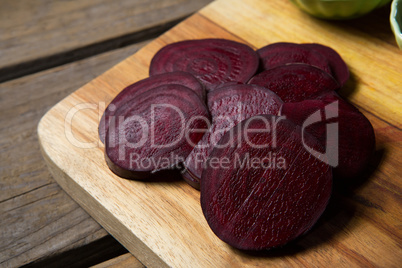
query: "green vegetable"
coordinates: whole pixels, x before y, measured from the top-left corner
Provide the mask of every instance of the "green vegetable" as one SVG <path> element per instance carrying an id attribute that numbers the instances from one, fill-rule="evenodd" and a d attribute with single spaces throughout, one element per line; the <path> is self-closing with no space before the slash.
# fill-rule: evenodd
<path id="1" fill-rule="evenodd" d="M 316 17 L 327 19 L 349 19 L 358 17 L 366 14 L 377 8 L 382 6 L 390 2 L 392 0 L 290 0 L 300 8 L 306 12 Z"/>

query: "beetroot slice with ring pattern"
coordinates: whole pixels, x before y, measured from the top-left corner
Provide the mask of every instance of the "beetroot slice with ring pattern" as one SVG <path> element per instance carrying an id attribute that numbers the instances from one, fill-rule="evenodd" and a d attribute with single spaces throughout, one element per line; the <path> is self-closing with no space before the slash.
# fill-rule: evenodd
<path id="1" fill-rule="evenodd" d="M 328 73 L 332 75 L 331 69 L 329 65 L 328 61 L 324 55 L 317 51 L 309 49 L 301 44 L 294 43 L 280 42 L 270 44 L 259 49 L 256 51 L 259 55 L 262 67 L 263 70 L 267 70 L 278 66 L 290 63 L 302 63 L 311 65 L 319 68 Z"/>
<path id="2" fill-rule="evenodd" d="M 317 122 L 305 126 L 304 131 L 312 134 L 320 141 L 328 154 L 333 154 L 334 161 L 334 174 L 337 180 L 344 180 L 357 179 L 367 167 L 375 149 L 375 135 L 374 130 L 369 120 L 354 106 L 343 99 L 335 92 L 331 92 L 318 96 L 316 99 L 293 103 L 285 103 L 281 109 L 281 114 L 301 126 L 318 111 L 322 115 Z M 329 124 L 336 124 L 337 130 L 329 132 L 327 131 Z"/>
<path id="3" fill-rule="evenodd" d="M 326 58 L 331 69 L 331 72 L 333 76 L 338 82 L 341 86 L 343 86 L 349 78 L 350 75 L 349 70 L 345 62 L 339 54 L 333 49 L 327 46 L 321 44 L 313 43 L 305 43 L 307 44 L 302 44 L 303 46 L 315 51 L 319 52 Z"/>
<path id="4" fill-rule="evenodd" d="M 124 88 L 111 102 L 106 108 L 103 114 L 99 124 L 99 134 L 100 140 L 104 143 L 106 133 L 108 128 L 109 122 L 109 118 L 114 116 L 116 109 L 128 102 L 132 100 L 135 96 L 145 92 L 150 89 L 163 85 L 172 84 L 176 84 L 185 86 L 189 88 L 195 92 L 203 101 L 206 97 L 206 91 L 202 84 L 192 75 L 188 73 L 184 72 L 171 72 L 173 73 L 168 73 L 154 76 L 143 79 Z"/>
<path id="5" fill-rule="evenodd" d="M 262 72 L 250 79 L 249 84 L 254 84 L 265 87 L 276 93 L 284 102 L 296 102 L 312 98 L 323 93 L 323 92 L 337 90 L 339 86 L 338 82 L 330 75 L 326 72 L 316 67 L 310 65 L 299 63 L 292 63 L 290 64 L 282 65 Z"/>
<path id="6" fill-rule="evenodd" d="M 209 126 L 209 114 L 206 106 L 192 90 L 184 86 L 172 84 L 160 86 L 149 90 L 137 96 L 128 103 L 121 106 L 115 113 L 115 120 L 110 123 L 106 136 L 105 145 L 105 157 L 110 168 L 113 172 L 122 177 L 136 179 L 146 179 L 153 173 L 174 168 L 185 159 L 207 130 Z"/>
<path id="7" fill-rule="evenodd" d="M 259 59 L 257 53 L 250 47 L 245 44 L 229 40 L 221 39 L 200 39 L 198 40 L 187 40 L 174 43 L 167 45 L 158 51 L 152 59 L 149 72 L 151 76 L 157 74 L 176 71 L 185 71 L 191 73 L 201 81 L 206 86 L 207 90 L 211 90 L 223 83 L 232 81 L 246 83 L 257 71 L 259 64 Z"/>
<path id="8" fill-rule="evenodd" d="M 203 167 L 209 154 L 213 147 L 228 130 L 241 121 L 250 117 L 261 114 L 273 114 L 277 115 L 283 103 L 281 99 L 273 92 L 265 88 L 254 85 L 240 84 L 230 84 L 225 87 L 218 88 L 208 94 L 208 105 L 212 118 L 212 124 L 208 131 L 199 142 L 189 155 L 184 163 L 185 169 L 181 176 L 194 188 L 199 189 L 200 185 L 200 181 L 203 171 Z"/>
<path id="9" fill-rule="evenodd" d="M 311 135 L 305 135 L 303 141 L 300 132 L 300 127 L 289 120 L 269 115 L 261 115 L 244 120 L 223 136 L 211 153 L 201 179 L 201 204 L 204 215 L 212 231 L 223 241 L 236 248 L 246 250 L 259 250 L 282 246 L 310 230 L 326 208 L 331 194 L 332 182 L 332 174 L 329 166 L 306 151 L 303 145 L 304 140 L 318 150 L 321 146 L 317 139 Z"/>

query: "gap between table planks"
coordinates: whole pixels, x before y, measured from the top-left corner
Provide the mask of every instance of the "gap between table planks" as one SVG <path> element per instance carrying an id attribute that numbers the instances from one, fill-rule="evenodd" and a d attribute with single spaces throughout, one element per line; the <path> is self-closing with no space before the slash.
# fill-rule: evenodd
<path id="1" fill-rule="evenodd" d="M 92 53 L 98 53 L 117 48 L 128 43 L 131 44 L 153 31 L 160 34 L 169 28 L 175 23 L 209 3 L 212 0 L 98 0 L 64 1 L 41 0 L 31 1 L 20 1 L 4 0 L 0 10 L 0 81 L 4 81 L 39 71 L 52 67 L 93 55 Z"/>
<path id="2" fill-rule="evenodd" d="M 246 2 L 221 0 L 213 3 L 174 28 L 123 62 L 83 87 L 55 106 L 40 122 L 39 134 L 44 156 L 52 173 L 56 175 L 61 186 L 146 266 L 175 266 L 182 267 L 275 265 L 284 267 L 301 265 L 349 267 L 368 266 L 396 267 L 401 261 L 401 179 L 401 112 L 399 108 L 401 97 L 398 88 L 402 81 L 397 69 L 402 63 L 396 45 L 360 30 L 356 27 L 327 22 L 320 23 L 300 11 L 286 1 L 250 1 Z M 232 249 L 214 236 L 206 224 L 199 207 L 199 193 L 181 181 L 149 184 L 118 178 L 109 171 L 103 159 L 103 146 L 98 142 L 97 126 L 102 109 L 100 102 L 108 103 L 120 88 L 147 76 L 149 61 L 156 51 L 168 43 L 185 39 L 211 37 L 226 38 L 248 43 L 255 48 L 277 41 L 308 42 L 319 42 L 335 48 L 345 58 L 352 72 L 352 79 L 342 92 L 365 113 L 374 126 L 377 138 L 377 150 L 366 180 L 358 187 L 336 188 L 329 207 L 315 228 L 307 235 L 281 250 L 273 251 L 263 256 L 251 255 Z M 87 110 L 75 113 L 75 121 L 71 125 L 74 138 L 67 141 L 65 119 L 72 108 L 81 104 L 89 105 Z M 91 148 L 83 149 L 76 146 L 88 144 Z M 370 24 L 370 16 L 366 22 Z M 128 75 L 135 72 L 135 76 Z"/>
<path id="3" fill-rule="evenodd" d="M 98 264 L 94 266 L 91 267 L 94 268 L 127 268 L 125 267 L 134 268 L 141 268 L 146 267 L 138 261 L 131 253 L 127 253 L 122 255 L 104 262 Z"/>
<path id="4" fill-rule="evenodd" d="M 35 261 L 79 247 L 100 239 L 108 235 L 106 231 L 97 223 L 62 190 L 50 175 L 41 155 L 37 140 L 36 127 L 43 114 L 64 97 L 132 54 L 148 42 L 145 42 L 51 69 L 15 80 L 0 84 L 0 119 L 2 127 L 0 131 L 0 144 L 2 168 L 1 173 L 0 211 L 2 216 L 0 220 L 1 231 L 0 248 L 0 266 L 15 267 Z"/>

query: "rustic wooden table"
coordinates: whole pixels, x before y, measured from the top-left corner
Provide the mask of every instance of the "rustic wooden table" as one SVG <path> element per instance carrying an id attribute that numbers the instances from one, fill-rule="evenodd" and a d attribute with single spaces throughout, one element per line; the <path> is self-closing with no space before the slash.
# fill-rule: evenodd
<path id="1" fill-rule="evenodd" d="M 96 266 L 143 267 L 141 263 L 129 253 L 61 189 L 50 175 L 40 154 L 36 130 L 40 118 L 56 103 L 94 78 L 135 52 L 144 45 L 211 1 L 212 0 L 95 0 L 53 1 L 49 0 L 19 1 L 4 0 L 1 4 L 0 15 L 0 267 L 17 267 L 25 265 L 32 267 L 84 266 Z"/>

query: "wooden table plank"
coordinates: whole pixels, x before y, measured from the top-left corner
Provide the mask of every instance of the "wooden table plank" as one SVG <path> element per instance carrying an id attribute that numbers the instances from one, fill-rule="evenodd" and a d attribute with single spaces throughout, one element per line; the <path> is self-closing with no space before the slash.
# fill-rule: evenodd
<path id="1" fill-rule="evenodd" d="M 41 268 L 45 267 L 48 268 L 71 267 L 89 267 L 103 263 L 109 260 L 121 260 L 119 257 L 127 255 L 127 250 L 117 243 L 117 242 L 112 236 L 108 235 L 98 240 L 77 248 L 55 255 L 38 260 L 35 261 L 23 266 L 25 268 Z M 131 258 L 127 258 L 126 263 L 130 262 L 138 266 L 138 260 Z"/>
<path id="2" fill-rule="evenodd" d="M 22 1 L 7 0 L 2 2 L 0 10 L 0 69 L 60 53 L 64 53 L 71 50 L 136 32 L 182 18 L 206 5 L 212 0 L 94 0 L 56 1 L 48 0 Z"/>
<path id="3" fill-rule="evenodd" d="M 106 236 L 107 232 L 97 223 L 59 187 L 49 173 L 42 158 L 39 148 L 36 131 L 37 124 L 42 116 L 49 108 L 67 95 L 135 52 L 147 42 L 143 42 L 135 45 L 87 59 L 0 84 L 0 192 L 0 266 L 11 267 L 17 266 L 77 247 L 87 244 Z"/>

